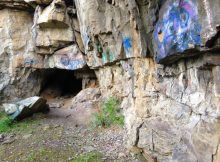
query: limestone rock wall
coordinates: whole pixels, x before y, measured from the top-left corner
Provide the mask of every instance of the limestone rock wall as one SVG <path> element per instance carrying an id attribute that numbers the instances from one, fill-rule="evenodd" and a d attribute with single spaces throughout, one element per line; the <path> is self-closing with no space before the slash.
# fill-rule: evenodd
<path id="1" fill-rule="evenodd" d="M 146 55 L 146 44 L 144 40 L 144 33 L 142 37 L 142 25 L 136 23 L 140 23 L 140 17 L 138 17 L 138 9 L 134 2 L 124 0 L 118 1 L 112 1 L 88 0 L 76 0 L 75 2 L 76 4 L 82 38 L 85 49 L 85 52 L 87 56 L 87 61 L 88 65 L 92 68 L 97 68 L 106 65 L 111 64 L 117 61 L 130 58 L 139 57 Z"/>
<path id="2" fill-rule="evenodd" d="M 174 65 L 166 67 L 157 64 L 151 59 L 142 59 L 138 58 L 133 60 L 122 61 L 116 66 L 111 66 L 99 69 L 98 73 L 102 94 L 117 96 L 122 101 L 121 108 L 123 108 L 125 117 L 127 134 L 127 145 L 133 152 L 142 151 L 145 157 L 154 161 L 157 159 L 157 161 L 193 161 L 218 161 L 220 157 L 218 151 L 220 135 L 219 132 L 220 126 L 219 117 L 220 113 L 218 88 L 218 76 L 216 73 L 220 67 L 216 66 L 205 66 L 201 63 L 203 58 L 182 60 Z"/>
<path id="3" fill-rule="evenodd" d="M 56 68 L 69 70 L 81 70 L 88 66 L 95 71 L 103 98 L 114 96 L 120 99 L 122 110 L 125 116 L 126 142 L 128 149 L 135 153 L 141 153 L 150 161 L 175 162 L 220 162 L 220 88 L 219 84 L 220 78 L 220 39 L 219 35 L 220 25 L 220 0 L 204 0 L 200 1 L 192 0 L 104 0 L 18 0 L 16 1 L 0 1 L 0 101 L 33 95 L 38 93 L 40 88 L 40 76 L 39 69 Z M 87 77 L 77 71 L 77 76 Z"/>
<path id="4" fill-rule="evenodd" d="M 6 100 L 14 100 L 39 94 L 41 83 L 40 84 L 41 75 L 37 69 L 54 68 L 73 70 L 85 68 L 87 66 L 83 51 L 78 23 L 78 20 L 74 11 L 74 3 L 70 4 L 65 1 L 56 0 L 54 1 L 26 1 L 20 0 L 18 1 L 1 1 L 0 4 L 0 77 L 0 102 L 4 102 Z M 79 31 L 75 35 L 74 30 Z"/>
<path id="5" fill-rule="evenodd" d="M 110 5 L 113 11 L 117 7 L 124 16 L 123 7 L 126 6 L 128 23 L 124 30 L 129 31 L 130 41 L 123 41 L 124 36 L 114 37 L 119 33 L 123 33 L 123 23 L 126 19 L 121 19 L 119 27 L 115 26 L 117 19 L 121 14 L 116 17 L 107 16 L 103 17 L 108 12 L 107 7 L 110 3 L 95 0 L 90 2 L 76 1 L 78 10 L 83 42 L 86 49 L 86 54 L 88 58 L 88 63 L 91 68 L 95 67 L 103 97 L 115 96 L 122 101 L 121 107 L 124 111 L 125 118 L 126 122 L 125 126 L 127 131 L 127 146 L 134 152 L 142 152 L 147 159 L 153 161 L 219 161 L 220 157 L 218 152 L 220 136 L 219 132 L 220 126 L 219 117 L 220 111 L 218 89 L 218 81 L 219 51 L 218 33 L 220 24 L 216 18 L 220 16 L 218 12 L 210 11 L 219 5 L 219 1 L 173 1 L 169 0 L 165 1 L 111 1 Z M 112 38 L 111 42 L 117 42 L 115 46 L 118 50 L 110 50 L 109 59 L 105 59 L 105 44 L 109 44 L 107 36 L 99 41 L 99 36 L 103 35 L 103 31 L 108 32 L 108 19 L 111 19 L 113 27 L 108 34 Z M 130 57 L 126 57 L 126 47 L 129 43 L 130 49 Z M 120 48 L 118 44 L 123 46 L 122 51 L 117 52 Z M 138 40 L 139 44 L 135 44 Z"/>

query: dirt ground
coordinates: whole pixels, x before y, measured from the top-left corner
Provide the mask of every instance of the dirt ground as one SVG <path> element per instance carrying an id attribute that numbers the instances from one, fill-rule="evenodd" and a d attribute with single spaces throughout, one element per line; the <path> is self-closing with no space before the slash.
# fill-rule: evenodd
<path id="1" fill-rule="evenodd" d="M 20 131 L 16 131 L 4 134 L 5 136 L 9 136 L 12 140 L 9 142 L 4 144 L 0 144 L 0 162 L 42 162 L 62 162 L 71 161 L 75 162 L 92 161 L 113 161 L 134 162 L 138 161 L 127 152 L 123 144 L 123 136 L 124 132 L 122 128 L 118 126 L 113 126 L 110 128 L 94 128 L 91 123 L 91 115 L 93 110 L 79 109 L 71 107 L 71 103 L 69 99 L 61 100 L 65 102 L 61 103 L 60 104 L 59 99 L 55 100 L 49 102 L 55 108 L 51 108 L 49 114 L 37 114 L 30 118 L 31 122 L 26 129 Z M 91 153 L 99 157 L 97 159 L 91 158 L 90 160 L 88 157 Z M 79 159 L 80 156 L 85 158 Z"/>

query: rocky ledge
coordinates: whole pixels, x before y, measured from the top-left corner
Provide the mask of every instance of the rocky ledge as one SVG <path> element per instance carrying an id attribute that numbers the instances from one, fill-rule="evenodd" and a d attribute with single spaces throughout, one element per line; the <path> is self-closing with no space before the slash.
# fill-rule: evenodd
<path id="1" fill-rule="evenodd" d="M 0 103 L 14 101 L 28 97 L 38 95 L 48 86 L 67 90 L 73 88 L 71 85 L 77 85 L 82 89 L 90 87 L 99 87 L 102 99 L 113 96 L 119 99 L 125 117 L 126 145 L 129 150 L 134 153 L 142 153 L 144 157 L 150 161 L 175 162 L 219 162 L 220 158 L 220 70 L 220 41 L 219 37 L 220 23 L 220 0 L 206 0 L 200 1 L 190 0 L 52 0 L 0 0 Z M 48 83 L 58 81 L 53 87 Z M 67 77 L 66 73 L 74 77 Z"/>

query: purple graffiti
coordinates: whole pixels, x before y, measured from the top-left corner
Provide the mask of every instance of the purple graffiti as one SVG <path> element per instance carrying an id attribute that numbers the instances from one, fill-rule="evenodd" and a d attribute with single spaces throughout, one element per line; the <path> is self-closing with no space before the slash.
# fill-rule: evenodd
<path id="1" fill-rule="evenodd" d="M 169 0 L 164 5 L 160 12 L 160 17 L 156 25 L 153 35 L 153 42 L 155 49 L 156 56 L 156 60 L 159 62 L 163 59 L 173 54 L 181 52 L 184 52 L 185 50 L 195 46 L 199 46 L 201 43 L 200 35 L 201 29 L 201 27 L 198 21 L 198 13 L 197 6 L 195 0 Z"/>

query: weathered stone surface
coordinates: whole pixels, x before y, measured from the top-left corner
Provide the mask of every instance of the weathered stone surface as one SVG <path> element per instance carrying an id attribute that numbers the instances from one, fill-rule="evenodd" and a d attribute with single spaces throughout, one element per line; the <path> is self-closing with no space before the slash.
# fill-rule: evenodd
<path id="1" fill-rule="evenodd" d="M 215 8 L 220 8 L 220 1 L 213 1 L 209 0 L 201 1 L 189 0 L 191 1 L 181 0 L 175 1 L 171 0 L 167 0 L 161 7 L 159 15 L 159 19 L 156 25 L 153 33 L 155 53 L 156 60 L 159 62 L 167 62 L 163 60 L 169 59 L 169 63 L 171 61 L 170 58 L 174 58 L 174 60 L 182 57 L 186 55 L 187 56 L 198 53 L 199 47 L 203 47 L 205 46 L 209 47 L 213 47 L 213 40 L 217 36 L 218 28 L 220 24 L 219 18 L 220 16 L 219 11 L 215 12 Z M 185 51 L 190 51 L 184 55 L 183 52 L 187 52 Z M 189 50 L 198 49 L 195 51 L 191 51 Z"/>
<path id="2" fill-rule="evenodd" d="M 31 15 L 27 12 L 23 11 L 19 11 L 7 9 L 3 9 L 5 10 L 0 10 L 1 17 L 0 15 L 1 39 L 0 38 L 1 43 L 0 47 L 0 53 L 6 53 L 8 54 L 10 59 L 12 58 L 15 60 L 13 66 L 14 67 L 15 67 L 20 64 L 19 63 L 19 58 L 16 62 L 16 58 L 24 57 L 22 56 L 24 55 L 28 55 L 33 53 L 34 51 L 33 50 L 34 46 L 33 46 L 30 33 L 30 29 L 33 23 L 33 20 Z M 8 22 L 7 24 L 5 23 Z"/>
<path id="3" fill-rule="evenodd" d="M 101 94 L 100 89 L 98 88 L 87 88 L 79 92 L 79 94 L 76 94 L 78 95 L 74 97 L 72 102 L 73 104 L 73 105 L 77 103 L 80 103 L 88 101 L 96 101 L 100 98 Z"/>
<path id="4" fill-rule="evenodd" d="M 201 30 L 201 40 L 202 44 L 204 44 L 209 47 L 212 47 L 213 45 L 213 38 L 214 40 L 216 36 L 219 37 L 217 34 L 219 32 L 220 22 L 219 17 L 220 19 L 220 13 L 219 9 L 220 5 L 220 1 L 216 0 L 202 0 L 204 1 L 200 1 L 196 2 L 198 3 L 199 20 L 202 27 Z M 219 47 L 219 44 L 218 45 Z"/>
<path id="5" fill-rule="evenodd" d="M 130 62 L 130 67 L 127 61 L 121 61 L 120 65 L 100 68 L 97 72 L 102 94 L 109 96 L 116 96 L 122 100 L 121 108 L 122 107 L 126 116 L 125 123 L 127 131 L 127 143 L 130 149 L 134 151 L 136 147 L 143 149 L 145 153 L 149 155 L 151 159 L 156 159 L 159 161 L 190 161 L 194 162 L 199 161 L 212 161 L 212 156 L 216 156 L 216 152 L 219 144 L 220 134 L 218 133 L 219 129 L 219 97 L 214 93 L 215 89 L 213 80 L 216 76 L 216 69 L 209 68 L 205 68 L 201 57 L 197 59 L 189 59 L 185 61 L 179 61 L 178 63 L 168 67 L 162 67 L 158 65 L 151 59 L 135 59 Z"/>
<path id="6" fill-rule="evenodd" d="M 94 114 L 98 109 L 100 105 L 100 99 L 101 93 L 99 88 L 88 88 L 84 89 L 75 96 L 72 100 L 71 109 L 77 113 L 74 118 L 79 121 L 83 122 L 84 124 L 88 124 L 92 122 L 94 120 L 93 117 Z"/>
<path id="7" fill-rule="evenodd" d="M 136 153 L 141 152 L 152 161 L 173 162 L 204 162 L 218 162 L 220 158 L 219 147 L 220 136 L 219 132 L 220 108 L 219 68 L 220 64 L 219 46 L 220 44 L 219 29 L 219 0 L 205 0 L 201 1 L 191 0 L 135 0 L 116 0 L 112 1 L 90 0 L 81 0 L 69 1 L 56 0 L 52 1 L 33 1 L 29 3 L 39 5 L 35 9 L 34 17 L 29 12 L 7 9 L 0 10 L 0 102 L 11 99 L 19 99 L 27 95 L 32 96 L 40 92 L 41 83 L 39 71 L 34 69 L 53 68 L 75 70 L 74 75 L 82 80 L 82 87 L 98 87 L 94 74 L 86 73 L 86 64 L 95 71 L 99 84 L 102 98 L 117 97 L 121 102 L 121 107 L 125 116 L 126 142 L 129 149 Z M 93 102 L 93 97 L 100 93 L 93 89 L 87 89 L 76 96 L 73 102 L 77 109 L 97 106 L 97 101 Z M 15 1 L 11 1 L 14 9 L 16 7 Z M 161 65 L 156 62 L 166 64 Z"/>
<path id="8" fill-rule="evenodd" d="M 215 66 L 217 67 L 214 67 L 212 71 L 213 71 L 213 76 L 214 88 L 214 92 L 216 97 L 220 97 L 220 87 L 218 83 L 220 82 L 220 66 Z"/>
<path id="9" fill-rule="evenodd" d="M 38 61 L 34 61 L 33 57 L 35 58 L 39 56 L 35 55 L 33 42 L 31 38 L 31 34 L 30 32 L 33 21 L 32 17 L 29 12 L 8 9 L 0 10 L 0 71 L 0 102 L 2 102 L 6 99 L 15 99 L 21 97 L 26 97 L 36 95 L 39 91 L 39 82 L 37 73 L 31 74 L 34 70 L 30 69 L 18 69 L 26 66 L 30 67 L 30 63 L 34 67 L 40 67 L 43 65 Z"/>
<path id="10" fill-rule="evenodd" d="M 54 0 L 24 0 L 25 2 L 33 6 L 38 5 L 48 5 Z"/>
<path id="11" fill-rule="evenodd" d="M 13 120 L 20 120 L 29 116 L 30 116 L 35 113 L 40 112 L 44 112 L 48 110 L 48 108 L 46 104 L 46 100 L 42 98 L 35 96 L 17 102 L 13 104 L 3 104 L 5 111 Z"/>
<path id="12" fill-rule="evenodd" d="M 33 8 L 23 0 L 1 0 L 0 3 L 0 9 L 5 8 L 19 9 L 22 10 L 31 10 L 29 11 L 33 10 Z"/>
<path id="13" fill-rule="evenodd" d="M 53 2 L 43 10 L 42 13 L 41 12 L 37 21 L 37 25 L 38 25 L 43 28 L 68 28 L 70 25 L 70 20 L 68 14 L 67 16 L 66 4 L 65 6 L 65 1 L 55 0 Z"/>
<path id="14" fill-rule="evenodd" d="M 75 70 L 84 68 L 86 65 L 85 57 L 83 56 L 81 52 L 76 45 L 72 45 L 72 46 L 67 47 L 57 51 L 49 58 L 49 67 L 51 68 L 55 68 L 55 67 L 60 69 Z"/>
<path id="15" fill-rule="evenodd" d="M 133 12 L 129 13 L 129 10 L 131 9 L 137 10 L 136 5 L 129 1 L 121 0 L 123 1 L 116 1 L 109 3 L 103 1 L 91 0 L 75 0 L 78 16 L 80 26 L 81 34 L 88 60 L 88 65 L 94 68 L 114 62 L 122 59 L 136 57 L 140 57 L 146 55 L 146 48 L 142 48 L 143 45 L 145 47 L 140 40 L 142 38 L 139 30 L 135 30 L 139 27 L 138 21 L 139 19 L 136 14 L 138 12 Z M 137 41 L 142 43 L 136 44 Z M 137 48 L 132 48 L 135 46 Z"/>
<path id="16" fill-rule="evenodd" d="M 9 135 L 0 134 L 0 144 L 10 144 L 14 142 L 15 140 L 15 134 L 7 134 Z"/>
<path id="17" fill-rule="evenodd" d="M 38 6 L 35 11 L 35 16 L 34 25 L 32 31 L 34 34 L 33 38 L 35 39 L 36 52 L 40 54 L 53 54 L 54 52 L 54 51 L 69 45 L 71 43 L 73 43 L 74 39 L 73 30 L 70 26 L 66 28 L 57 28 L 59 27 L 54 28 L 50 28 L 51 24 L 51 22 L 48 22 L 43 25 L 45 27 L 43 28 L 42 28 L 38 25 L 37 24 L 40 15 L 44 12 L 42 8 Z M 54 17 L 55 22 L 59 22 L 61 23 L 59 24 L 64 24 L 60 22 L 59 16 L 58 17 Z"/>

